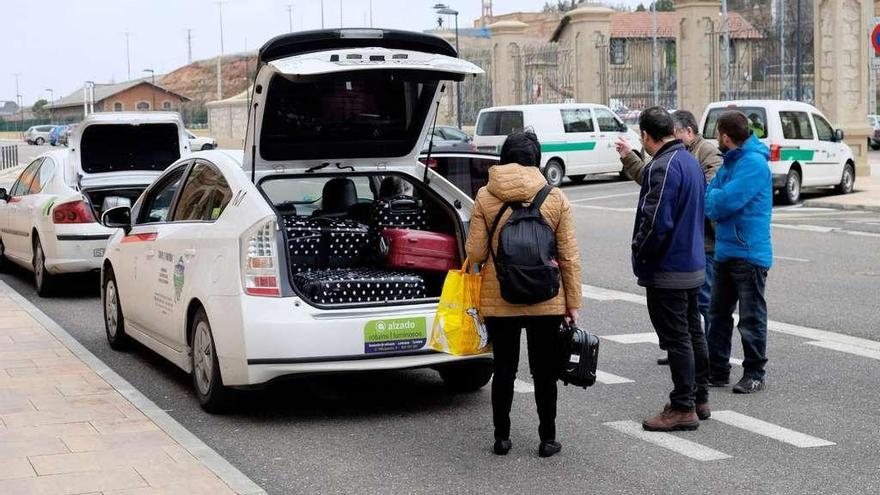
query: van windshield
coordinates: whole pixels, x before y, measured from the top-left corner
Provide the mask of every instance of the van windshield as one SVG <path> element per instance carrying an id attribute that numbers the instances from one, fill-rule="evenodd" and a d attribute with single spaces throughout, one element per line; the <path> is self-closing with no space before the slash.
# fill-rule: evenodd
<path id="1" fill-rule="evenodd" d="M 720 107 L 711 109 L 707 115 L 703 128 L 703 136 L 708 139 L 717 139 L 717 122 L 719 117 L 724 113 L 730 111 L 739 111 L 746 115 L 749 121 L 750 129 L 754 135 L 760 139 L 768 137 L 768 130 L 766 112 L 764 108 L 756 107 Z"/>
<path id="2" fill-rule="evenodd" d="M 404 156 L 413 150 L 426 118 L 438 84 L 439 75 L 425 72 L 381 70 L 365 70 L 312 77 L 298 77 L 294 81 L 280 74 L 274 76 L 269 85 L 259 143 L 261 156 L 268 160 L 392 157 Z"/>
<path id="3" fill-rule="evenodd" d="M 476 129 L 476 134 L 483 136 L 506 136 L 523 130 L 523 113 L 520 111 L 493 111 L 480 113 Z"/>

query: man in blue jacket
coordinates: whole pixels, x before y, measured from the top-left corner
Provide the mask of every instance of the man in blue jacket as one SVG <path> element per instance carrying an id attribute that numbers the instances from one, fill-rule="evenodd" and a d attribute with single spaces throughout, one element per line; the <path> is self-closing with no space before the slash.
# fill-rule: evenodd
<path id="1" fill-rule="evenodd" d="M 705 278 L 704 227 L 704 210 L 705 176 L 696 158 L 687 151 L 682 141 L 675 139 L 673 118 L 662 107 L 653 107 L 642 112 L 639 123 L 644 148 L 653 158 L 642 170 L 641 189 L 632 242 L 632 265 L 640 285 L 646 287 L 648 312 L 662 348 L 667 351 L 674 389 L 669 396 L 670 400 L 661 413 L 643 421 L 643 429 L 653 431 L 696 430 L 700 420 L 710 417 L 708 401 L 708 360 L 706 342 L 701 326 L 698 295 Z"/>
<path id="2" fill-rule="evenodd" d="M 732 388 L 735 393 L 752 393 L 765 389 L 765 379 L 767 324 L 767 307 L 764 295 L 768 270 L 772 264 L 772 251 L 770 227 L 772 210 L 772 175 L 768 165 L 769 151 L 750 131 L 749 119 L 741 112 L 731 111 L 721 115 L 717 123 L 717 133 L 722 149 L 726 148 L 722 165 L 706 192 L 706 216 L 716 222 L 715 272 L 709 313 L 710 321 L 707 337 L 710 360 L 710 381 L 713 386 L 723 386 L 729 384 L 731 340 L 733 327 L 733 314 L 738 302 L 740 318 L 738 328 L 741 335 L 744 355 L 742 379 Z"/>

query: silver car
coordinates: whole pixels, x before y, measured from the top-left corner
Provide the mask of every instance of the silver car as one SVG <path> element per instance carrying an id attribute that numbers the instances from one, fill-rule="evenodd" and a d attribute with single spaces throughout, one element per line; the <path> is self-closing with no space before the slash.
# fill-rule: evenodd
<path id="1" fill-rule="evenodd" d="M 41 145 L 48 141 L 49 134 L 55 126 L 53 125 L 41 125 L 30 127 L 25 133 L 24 139 L 28 144 L 37 145 Z"/>

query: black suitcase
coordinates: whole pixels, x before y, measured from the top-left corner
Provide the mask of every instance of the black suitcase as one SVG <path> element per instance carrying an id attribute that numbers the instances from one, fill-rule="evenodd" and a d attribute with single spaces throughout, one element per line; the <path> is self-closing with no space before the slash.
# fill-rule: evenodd
<path id="1" fill-rule="evenodd" d="M 599 340 L 597 336 L 579 328 L 575 325 L 569 325 L 563 324 L 559 332 L 560 342 L 560 364 L 559 379 L 566 385 L 571 384 L 585 388 L 591 386 L 595 383 L 599 348 Z"/>
<path id="2" fill-rule="evenodd" d="M 391 198 L 379 199 L 375 200 L 371 209 L 370 226 L 377 237 L 385 228 L 401 228 L 419 230 L 428 230 L 428 215 L 422 201 L 411 196 L 399 195 Z"/>
<path id="3" fill-rule="evenodd" d="M 403 271 L 366 268 L 352 268 L 350 269 L 330 269 L 301 272 L 294 275 L 294 282 L 306 298 L 318 304 L 344 304 L 382 302 L 426 298 L 425 280 L 419 275 Z"/>
<path id="4" fill-rule="evenodd" d="M 306 271 L 323 268 L 339 268 L 356 266 L 362 264 L 368 252 L 370 231 L 368 227 L 353 220 L 324 218 L 306 218 L 287 215 L 284 219 L 284 227 L 287 234 L 289 260 L 294 272 Z"/>

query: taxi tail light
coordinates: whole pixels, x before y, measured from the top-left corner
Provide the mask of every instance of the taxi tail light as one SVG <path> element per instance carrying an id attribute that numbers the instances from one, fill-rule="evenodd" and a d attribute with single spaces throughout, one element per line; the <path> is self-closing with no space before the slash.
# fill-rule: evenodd
<path id="1" fill-rule="evenodd" d="M 780 161 L 781 157 L 781 149 L 780 145 L 776 144 L 771 144 L 770 149 L 770 161 L 773 162 Z"/>
<path id="2" fill-rule="evenodd" d="M 53 223 L 58 224 L 70 224 L 95 223 L 96 220 L 89 206 L 84 200 L 80 200 L 56 205 L 53 210 Z"/>
<path id="3" fill-rule="evenodd" d="M 276 241 L 276 223 L 275 218 L 262 222 L 245 234 L 242 239 L 243 289 L 246 294 L 257 296 L 280 297 L 281 293 L 280 286 L 280 281 Z"/>

